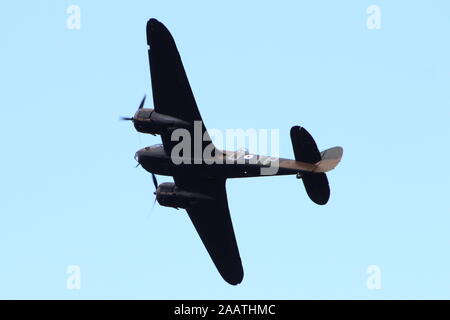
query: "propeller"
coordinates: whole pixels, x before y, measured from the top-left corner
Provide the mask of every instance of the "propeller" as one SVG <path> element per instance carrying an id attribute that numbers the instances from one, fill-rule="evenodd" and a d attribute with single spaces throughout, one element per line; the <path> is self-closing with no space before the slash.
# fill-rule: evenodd
<path id="1" fill-rule="evenodd" d="M 148 212 L 147 217 L 148 218 L 150 218 L 152 216 L 156 202 L 156 196 L 155 198 L 152 205 L 151 210 Z"/>
<path id="2" fill-rule="evenodd" d="M 155 187 L 155 191 L 152 193 L 156 196 L 155 197 L 152 209 L 153 209 L 153 208 L 155 204 L 157 199 L 156 198 L 157 192 L 156 192 L 158 187 L 158 183 L 156 177 L 157 176 L 153 173 L 152 172 L 152 177 L 153 183 Z"/>
<path id="3" fill-rule="evenodd" d="M 146 95 L 144 95 L 143 99 L 142 99 L 140 104 L 138 108 L 138 109 L 142 109 L 144 105 L 146 97 Z"/>
<path id="4" fill-rule="evenodd" d="M 146 95 L 144 95 L 143 99 L 142 99 L 140 104 L 139 105 L 138 110 L 142 109 L 144 105 L 146 99 Z M 132 117 L 120 117 L 120 120 L 127 121 L 132 121 L 135 119 Z"/>
<path id="5" fill-rule="evenodd" d="M 148 217 L 150 216 L 153 211 L 157 200 L 156 195 L 156 190 L 158 186 L 157 179 L 156 180 L 156 176 L 153 172 L 152 174 L 152 177 L 153 183 L 155 187 L 155 191 L 153 193 L 155 196 L 152 206 L 151 210 Z"/>
<path id="6" fill-rule="evenodd" d="M 152 175 L 152 177 L 153 183 L 155 187 L 155 192 L 158 187 L 157 178 L 156 180 L 156 176 L 153 172 Z"/>

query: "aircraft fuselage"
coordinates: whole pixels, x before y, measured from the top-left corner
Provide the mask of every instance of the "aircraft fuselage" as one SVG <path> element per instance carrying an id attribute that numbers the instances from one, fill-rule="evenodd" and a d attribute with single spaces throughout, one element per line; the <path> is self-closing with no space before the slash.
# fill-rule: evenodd
<path id="1" fill-rule="evenodd" d="M 166 153 L 162 145 L 154 145 L 138 150 L 136 153 L 135 158 L 142 167 L 148 172 L 160 175 L 173 176 L 179 173 L 188 171 L 200 178 L 215 178 L 219 177 L 228 178 L 254 177 L 268 175 L 287 175 L 296 174 L 301 171 L 297 168 L 292 168 L 291 164 L 297 161 L 282 158 L 278 158 L 256 155 L 241 151 L 232 152 L 228 151 L 222 151 L 209 163 L 202 162 L 200 163 L 195 163 L 195 159 L 190 158 L 179 164 L 175 164 L 170 155 Z"/>

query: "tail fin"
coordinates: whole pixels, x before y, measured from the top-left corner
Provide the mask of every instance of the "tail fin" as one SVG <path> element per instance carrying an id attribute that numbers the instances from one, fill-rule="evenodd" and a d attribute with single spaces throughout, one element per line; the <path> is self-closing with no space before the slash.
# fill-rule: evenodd
<path id="1" fill-rule="evenodd" d="M 307 130 L 299 126 L 292 127 L 290 133 L 296 162 L 299 161 L 318 165 L 316 168 L 323 172 L 305 173 L 302 174 L 303 184 L 310 199 L 317 204 L 322 205 L 326 204 L 328 202 L 330 195 L 330 190 L 328 180 L 326 175 L 324 172 L 331 170 L 338 164 L 342 156 L 343 151 L 341 147 L 335 147 L 320 153 L 314 140 Z"/>

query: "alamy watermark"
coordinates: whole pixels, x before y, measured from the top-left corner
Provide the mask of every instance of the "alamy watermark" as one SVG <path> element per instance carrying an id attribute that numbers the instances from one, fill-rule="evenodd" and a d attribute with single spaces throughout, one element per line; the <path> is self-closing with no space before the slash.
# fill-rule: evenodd
<path id="1" fill-rule="evenodd" d="M 376 5 L 371 5 L 366 9 L 366 13 L 369 15 L 366 22 L 366 25 L 369 30 L 376 30 L 381 29 L 381 10 L 380 6 Z"/>
<path id="2" fill-rule="evenodd" d="M 69 290 L 80 290 L 81 288 L 81 268 L 77 265 L 69 265 L 66 269 L 66 274 L 68 274 L 68 276 L 66 280 L 66 288 Z"/>
<path id="3" fill-rule="evenodd" d="M 258 165 L 261 169 L 261 175 L 272 175 L 278 173 L 279 163 L 279 129 L 227 129 L 224 136 L 221 130 L 213 129 L 203 132 L 203 128 L 202 121 L 194 121 L 193 131 L 183 128 L 175 129 L 171 135 L 171 141 L 176 142 L 171 151 L 171 160 L 175 165 L 188 164 L 243 164 Z M 252 154 L 243 149 L 235 151 L 225 151 L 227 150 L 236 150 L 240 146 L 244 146 L 247 142 L 250 150 L 263 154 L 270 152 L 271 156 Z M 225 147 L 225 150 L 220 150 L 216 149 L 211 141 L 211 137 Z"/>
<path id="4" fill-rule="evenodd" d="M 369 276 L 368 277 L 366 281 L 366 288 L 370 290 L 380 290 L 381 288 L 381 268 L 377 265 L 371 265 L 367 267 L 366 271 Z"/>
<path id="5" fill-rule="evenodd" d="M 69 16 L 67 18 L 66 23 L 66 27 L 70 30 L 79 30 L 81 27 L 81 8 L 77 5 L 72 4 L 67 7 L 66 12 Z"/>

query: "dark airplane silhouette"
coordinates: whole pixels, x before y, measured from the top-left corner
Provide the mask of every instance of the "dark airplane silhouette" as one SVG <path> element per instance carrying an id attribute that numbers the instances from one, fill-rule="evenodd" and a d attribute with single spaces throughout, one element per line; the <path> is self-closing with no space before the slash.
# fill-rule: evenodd
<path id="1" fill-rule="evenodd" d="M 278 169 L 275 175 L 295 175 L 302 180 L 307 193 L 311 200 L 320 205 L 327 203 L 330 193 L 326 172 L 335 168 L 341 159 L 343 151 L 341 147 L 335 147 L 320 153 L 313 138 L 304 128 L 297 126 L 292 127 L 290 133 L 295 156 L 295 160 L 260 156 L 238 151 L 232 152 L 217 149 L 211 142 L 199 112 L 174 40 L 166 27 L 155 19 L 150 19 L 147 24 L 147 40 L 151 77 L 154 109 L 144 108 L 145 96 L 133 118 L 122 118 L 133 121 L 136 130 L 143 133 L 161 135 L 162 145 L 150 146 L 137 151 L 135 158 L 142 167 L 151 173 L 156 190 L 156 199 L 160 205 L 176 208 L 185 208 L 211 258 L 224 280 L 233 285 L 239 284 L 243 278 L 243 269 L 235 237 L 228 207 L 225 183 L 227 178 L 250 177 L 264 176 L 261 170 L 269 168 L 275 163 Z M 171 154 L 178 141 L 171 141 L 172 134 L 176 129 L 181 129 L 195 137 L 196 131 L 207 138 L 200 141 L 200 157 L 194 145 L 176 155 Z M 172 176 L 175 183 L 163 183 L 158 185 L 155 174 Z M 204 157 L 204 152 L 209 146 L 210 156 Z M 177 164 L 181 158 L 186 163 Z"/>

